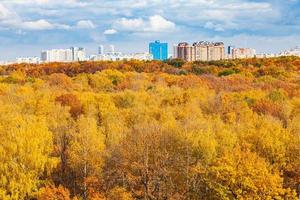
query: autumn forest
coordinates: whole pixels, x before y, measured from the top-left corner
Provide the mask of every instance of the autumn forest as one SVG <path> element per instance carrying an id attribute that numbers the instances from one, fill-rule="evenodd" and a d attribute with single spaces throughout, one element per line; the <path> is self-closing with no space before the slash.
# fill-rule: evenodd
<path id="1" fill-rule="evenodd" d="M 300 57 L 281 57 L 280 58 L 231 60 L 204 62 L 187 62 L 177 59 L 163 62 L 155 61 L 79 62 L 75 63 L 21 64 L 0 67 L 0 199 L 7 200 L 191 200 L 216 200 L 277 199 L 296 200 L 300 190 Z"/>

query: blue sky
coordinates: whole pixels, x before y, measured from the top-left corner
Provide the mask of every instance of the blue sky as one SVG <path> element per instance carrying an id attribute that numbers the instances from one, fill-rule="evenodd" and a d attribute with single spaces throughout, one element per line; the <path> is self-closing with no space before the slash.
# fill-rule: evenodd
<path id="1" fill-rule="evenodd" d="M 217 41 L 224 41 L 226 45 L 231 45 L 256 48 L 258 52 L 277 52 L 300 45 L 300 0 L 177 0 L 0 0 L 0 60 L 13 59 L 18 56 L 39 56 L 40 50 L 52 48 L 66 48 L 72 46 L 84 46 L 89 54 L 97 52 L 97 46 L 101 44 L 114 44 L 117 50 L 128 52 L 147 52 L 148 42 L 158 39 L 169 42 L 170 46 L 181 41 L 186 41 L 190 42 L 202 40 Z"/>

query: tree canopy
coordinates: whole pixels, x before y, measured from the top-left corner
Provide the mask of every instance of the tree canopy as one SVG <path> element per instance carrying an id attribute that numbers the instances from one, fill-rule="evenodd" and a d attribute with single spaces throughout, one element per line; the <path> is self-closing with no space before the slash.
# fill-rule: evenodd
<path id="1" fill-rule="evenodd" d="M 22 64 L 1 67 L 0 73 L 0 143 L 0 199 L 8 200 L 26 199 L 46 199 L 123 200 L 144 199 L 151 200 L 214 199 L 218 200 L 239 199 L 296 199 L 299 194 L 300 173 L 300 59 L 294 56 L 269 59 L 251 59 L 188 63 L 181 60 L 153 61 L 82 62 L 70 63 L 51 63 L 38 65 Z"/>

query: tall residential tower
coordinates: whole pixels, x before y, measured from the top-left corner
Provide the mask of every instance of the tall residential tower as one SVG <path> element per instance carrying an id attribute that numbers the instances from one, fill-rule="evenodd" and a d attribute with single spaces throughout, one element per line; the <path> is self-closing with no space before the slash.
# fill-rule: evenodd
<path id="1" fill-rule="evenodd" d="M 157 40 L 158 41 L 152 42 L 149 44 L 149 53 L 153 55 L 153 59 L 156 60 L 167 60 L 168 58 L 168 43 L 161 43 L 161 42 Z"/>
<path id="2" fill-rule="evenodd" d="M 104 54 L 104 46 L 102 45 L 100 45 L 98 49 L 98 54 L 100 55 Z"/>
<path id="3" fill-rule="evenodd" d="M 186 42 L 179 43 L 177 47 L 177 57 L 189 62 L 194 61 L 206 61 L 221 60 L 225 59 L 225 52 L 224 43 L 220 42 L 212 43 L 214 42 L 199 41 L 201 42 L 196 42 L 191 45 L 190 45 Z"/>
<path id="4" fill-rule="evenodd" d="M 45 50 L 41 52 L 41 61 L 44 62 L 71 62 L 82 61 L 86 60 L 85 55 L 85 50 L 84 48 L 72 47 L 68 49 L 59 49 Z"/>

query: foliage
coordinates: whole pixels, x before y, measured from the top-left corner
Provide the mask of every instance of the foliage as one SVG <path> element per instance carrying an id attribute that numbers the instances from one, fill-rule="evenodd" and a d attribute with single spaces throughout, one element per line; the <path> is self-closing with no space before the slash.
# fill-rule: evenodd
<path id="1" fill-rule="evenodd" d="M 23 64 L 1 67 L 0 88 L 0 199 L 81 199 L 85 200 L 144 199 L 265 199 L 295 199 L 299 195 L 300 173 L 300 83 L 299 79 L 300 59 L 296 57 L 283 57 L 270 59 L 250 59 L 187 63 L 181 60 L 153 61 L 137 61 L 58 63 L 49 63 L 38 65 Z"/>
<path id="2" fill-rule="evenodd" d="M 111 200 L 133 200 L 132 195 L 129 193 L 123 188 L 115 187 L 117 188 L 115 188 L 111 190 L 109 196 L 108 194 L 108 199 Z"/>
<path id="3" fill-rule="evenodd" d="M 82 112 L 82 107 L 79 100 L 78 99 L 75 95 L 71 94 L 63 94 L 59 96 L 56 99 L 57 102 L 61 103 L 62 106 L 69 106 L 70 108 L 70 113 L 73 118 L 78 118 L 80 114 L 81 115 L 83 111 Z"/>
<path id="4" fill-rule="evenodd" d="M 166 63 L 173 66 L 177 68 L 180 68 L 184 65 L 185 61 L 181 59 L 170 59 L 164 62 L 166 62 Z"/>
<path id="5" fill-rule="evenodd" d="M 40 194 L 38 196 L 38 200 L 71 200 L 69 191 L 62 186 L 60 186 L 56 187 L 52 185 L 50 186 L 46 186 L 45 188 L 41 188 L 40 190 Z"/>

